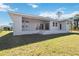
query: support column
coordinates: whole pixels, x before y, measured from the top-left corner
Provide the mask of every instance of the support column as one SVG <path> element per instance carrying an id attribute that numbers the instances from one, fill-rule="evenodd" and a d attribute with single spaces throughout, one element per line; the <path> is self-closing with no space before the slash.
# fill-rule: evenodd
<path id="1" fill-rule="evenodd" d="M 53 21 L 50 21 L 49 24 L 49 30 L 52 30 L 52 25 Z"/>
<path id="2" fill-rule="evenodd" d="M 45 30 L 45 24 L 43 24 L 43 30 Z"/>
<path id="3" fill-rule="evenodd" d="M 69 31 L 69 25 L 67 20 L 66 23 L 66 31 Z"/>
<path id="4" fill-rule="evenodd" d="M 22 27 L 22 16 L 17 15 L 13 14 L 11 14 L 12 19 L 14 23 L 13 29 L 14 27 L 13 31 L 15 32 L 12 34 L 16 35 L 20 35 L 22 30 L 21 31 Z"/>

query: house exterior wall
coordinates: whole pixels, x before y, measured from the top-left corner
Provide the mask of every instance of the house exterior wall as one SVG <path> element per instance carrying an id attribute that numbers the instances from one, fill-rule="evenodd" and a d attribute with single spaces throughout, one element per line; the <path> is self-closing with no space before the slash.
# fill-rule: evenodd
<path id="1" fill-rule="evenodd" d="M 42 30 L 42 34 L 53 34 L 64 33 L 68 33 L 69 31 L 69 24 L 67 24 L 67 21 L 61 22 L 57 22 L 57 26 L 53 26 L 53 24 L 51 24 L 55 21 L 50 21 L 50 30 L 46 31 L 47 30 L 43 31 Z M 59 27 L 59 24 L 62 24 L 62 29 L 60 31 Z"/>
<path id="2" fill-rule="evenodd" d="M 17 35 L 28 34 L 34 34 L 39 33 L 39 30 L 36 30 L 36 27 L 40 25 L 40 23 L 41 23 L 43 22 L 39 20 L 29 19 L 24 19 L 28 21 L 29 21 L 29 25 L 28 23 L 29 27 L 28 29 L 30 30 L 22 31 L 22 16 L 17 15 L 13 14 L 10 14 L 11 17 L 14 23 L 13 28 L 13 35 Z"/>
<path id="3" fill-rule="evenodd" d="M 21 35 L 21 31 L 22 27 L 21 28 L 22 24 L 22 16 L 14 15 L 16 14 L 11 14 L 12 21 L 14 22 L 13 27 L 13 33 L 14 31 L 13 35 Z"/>
<path id="4" fill-rule="evenodd" d="M 74 25 L 77 27 L 79 27 L 79 19 L 74 19 Z"/>
<path id="5" fill-rule="evenodd" d="M 68 26 L 67 21 L 60 22 L 62 21 L 58 22 L 57 20 L 57 26 L 55 27 L 53 26 L 53 22 L 55 21 L 50 21 L 49 24 L 49 30 L 37 30 L 36 28 L 38 25 L 39 27 L 42 22 L 43 24 L 43 21 L 31 19 L 24 19 L 30 22 L 28 24 L 28 27 L 29 25 L 28 30 L 24 31 L 22 29 L 22 17 L 24 16 L 13 14 L 10 15 L 14 23 L 14 27 L 13 25 L 14 29 L 13 28 L 14 33 L 12 34 L 16 35 L 29 34 L 37 34 L 35 33 L 41 34 L 45 34 L 43 35 L 48 34 L 54 34 L 61 33 L 65 33 L 69 32 L 69 24 Z M 61 22 L 62 26 L 62 30 L 59 29 L 59 25 Z"/>
<path id="6" fill-rule="evenodd" d="M 43 23 L 39 20 L 30 19 L 26 19 L 24 20 L 29 21 L 28 26 L 28 30 L 22 31 L 21 29 L 21 34 L 35 34 L 39 32 L 39 31 L 40 30 L 36 29 L 38 25 L 39 28 L 40 24 L 41 23 Z"/>
<path id="7" fill-rule="evenodd" d="M 70 22 L 68 21 L 66 21 L 66 31 L 69 32 L 70 28 Z"/>

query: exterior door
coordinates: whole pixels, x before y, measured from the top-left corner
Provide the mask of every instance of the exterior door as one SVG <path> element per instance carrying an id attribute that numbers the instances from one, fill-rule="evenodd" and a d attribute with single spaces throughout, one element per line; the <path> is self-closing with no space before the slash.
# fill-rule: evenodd
<path id="1" fill-rule="evenodd" d="M 61 31 L 62 28 L 62 24 L 61 23 L 59 27 Z"/>
<path id="2" fill-rule="evenodd" d="M 40 24 L 40 30 L 43 30 L 44 26 L 43 24 Z"/>
<path id="3" fill-rule="evenodd" d="M 45 26 L 45 30 L 49 30 L 49 23 L 46 23 Z"/>

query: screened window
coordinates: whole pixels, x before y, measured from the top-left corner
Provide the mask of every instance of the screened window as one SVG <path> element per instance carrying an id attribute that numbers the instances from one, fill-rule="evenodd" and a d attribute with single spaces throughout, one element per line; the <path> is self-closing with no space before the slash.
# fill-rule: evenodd
<path id="1" fill-rule="evenodd" d="M 56 21 L 56 25 L 57 27 L 57 23 Z"/>
<path id="2" fill-rule="evenodd" d="M 55 23 L 53 21 L 53 26 L 55 26 Z"/>
<path id="3" fill-rule="evenodd" d="M 24 21 L 27 23 L 29 23 L 29 21 Z"/>
<path id="4" fill-rule="evenodd" d="M 57 22 L 53 22 L 53 26 L 57 26 Z"/>
<path id="5" fill-rule="evenodd" d="M 24 20 L 21 21 L 24 23 Z"/>

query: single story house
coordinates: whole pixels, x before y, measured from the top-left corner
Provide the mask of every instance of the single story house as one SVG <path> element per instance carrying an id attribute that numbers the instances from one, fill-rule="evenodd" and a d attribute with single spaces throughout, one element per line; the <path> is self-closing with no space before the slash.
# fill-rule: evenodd
<path id="1" fill-rule="evenodd" d="M 16 35 L 30 34 L 43 34 L 44 35 L 49 34 L 53 34 L 64 33 L 68 33 L 69 31 L 69 20 L 68 19 L 60 18 L 60 21 L 57 17 L 57 19 L 52 19 L 54 18 L 40 16 L 32 15 L 21 14 L 19 13 L 9 12 L 9 14 L 14 24 L 13 27 L 13 34 Z"/>

